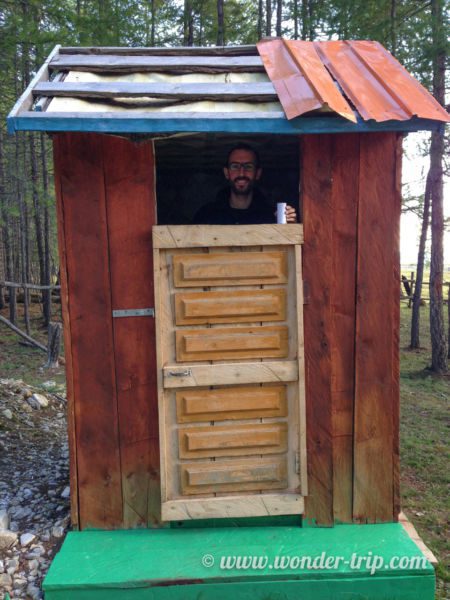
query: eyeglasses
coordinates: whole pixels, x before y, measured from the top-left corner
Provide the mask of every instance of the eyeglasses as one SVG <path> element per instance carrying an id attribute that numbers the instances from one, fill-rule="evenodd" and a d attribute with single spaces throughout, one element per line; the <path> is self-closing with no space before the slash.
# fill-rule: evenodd
<path id="1" fill-rule="evenodd" d="M 233 162 L 228 165 L 228 168 L 230 171 L 237 172 L 241 170 L 241 168 L 246 172 L 252 172 L 256 169 L 256 165 L 254 163 L 250 162 L 243 163 L 237 162 Z"/>

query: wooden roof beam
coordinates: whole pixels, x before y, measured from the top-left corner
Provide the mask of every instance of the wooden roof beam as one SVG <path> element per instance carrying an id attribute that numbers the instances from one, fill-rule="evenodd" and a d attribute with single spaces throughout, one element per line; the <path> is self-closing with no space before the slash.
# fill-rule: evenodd
<path id="1" fill-rule="evenodd" d="M 104 55 L 64 55 L 60 53 L 54 57 L 48 66 L 52 71 L 59 70 L 73 70 L 105 73 L 110 72 L 204 72 L 208 73 L 217 72 L 265 72 L 261 58 L 257 56 L 230 57 L 218 56 L 136 56 Z"/>
<path id="2" fill-rule="evenodd" d="M 179 84 L 119 82 L 104 83 L 92 82 L 87 83 L 77 82 L 43 82 L 35 86 L 33 93 L 36 96 L 95 98 L 107 100 L 122 97 L 137 98 L 148 97 L 178 100 L 194 100 L 239 101 L 262 102 L 277 101 L 278 98 L 272 83 L 239 83 L 235 84 L 217 83 L 201 83 Z"/>

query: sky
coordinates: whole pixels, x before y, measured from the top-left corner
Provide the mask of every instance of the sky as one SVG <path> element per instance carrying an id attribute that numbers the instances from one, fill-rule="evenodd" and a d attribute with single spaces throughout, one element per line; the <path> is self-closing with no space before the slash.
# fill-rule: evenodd
<path id="1" fill-rule="evenodd" d="M 429 137 L 429 133 L 412 133 L 407 136 L 403 143 L 404 150 L 402 175 L 403 191 L 405 195 L 406 185 L 412 194 L 416 195 L 424 193 L 426 176 L 428 171 L 429 163 L 429 156 L 424 157 L 420 156 L 417 146 Z M 421 223 L 419 218 L 411 213 L 402 214 L 401 221 L 400 243 L 401 261 L 402 265 L 416 265 Z M 447 177 L 444 186 L 444 213 L 446 217 L 450 217 L 450 182 Z M 444 264 L 450 269 L 450 231 L 444 232 Z"/>

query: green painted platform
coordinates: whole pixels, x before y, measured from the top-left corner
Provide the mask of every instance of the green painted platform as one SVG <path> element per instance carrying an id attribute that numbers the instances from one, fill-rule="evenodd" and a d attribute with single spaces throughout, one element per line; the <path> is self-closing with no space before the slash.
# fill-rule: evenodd
<path id="1" fill-rule="evenodd" d="M 268 527 L 175 529 L 112 531 L 86 531 L 69 533 L 60 551 L 55 558 L 44 582 L 45 600 L 51 600 L 299 600 L 433 600 L 435 580 L 433 567 L 424 560 L 420 551 L 407 535 L 399 523 L 371 525 L 338 525 L 333 528 Z"/>

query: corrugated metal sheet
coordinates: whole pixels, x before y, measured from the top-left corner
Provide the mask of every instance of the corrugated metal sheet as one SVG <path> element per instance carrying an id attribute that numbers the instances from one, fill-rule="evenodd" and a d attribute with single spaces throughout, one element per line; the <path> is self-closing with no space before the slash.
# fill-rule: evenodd
<path id="1" fill-rule="evenodd" d="M 355 121 L 350 103 L 364 120 L 374 120 L 378 122 L 393 120 L 405 121 L 415 116 L 447 122 L 450 118 L 448 114 L 426 90 L 400 64 L 396 59 L 377 42 L 365 41 L 335 41 L 315 42 L 277 39 L 258 42 L 257 47 L 268 74 L 273 83 L 288 120 L 313 110 L 328 107 L 345 118 Z"/>

